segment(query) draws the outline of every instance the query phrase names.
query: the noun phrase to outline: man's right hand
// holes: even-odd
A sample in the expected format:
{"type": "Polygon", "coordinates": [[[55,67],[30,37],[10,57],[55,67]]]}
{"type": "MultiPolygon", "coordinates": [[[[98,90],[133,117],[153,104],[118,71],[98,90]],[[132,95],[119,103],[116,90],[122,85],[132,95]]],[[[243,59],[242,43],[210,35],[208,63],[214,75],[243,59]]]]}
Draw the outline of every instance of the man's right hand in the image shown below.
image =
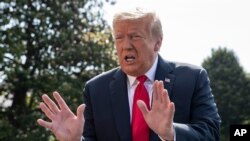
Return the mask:
{"type": "Polygon", "coordinates": [[[175,139],[173,123],[173,121],[175,109],[174,103],[170,101],[170,99],[168,93],[166,89],[164,89],[164,85],[162,81],[160,81],[156,80],[153,85],[152,105],[151,109],[147,109],[146,104],[141,100],[140,99],[137,103],[143,115],[145,120],[149,127],[150,128],[163,139],[167,140],[171,140],[171,141],[175,139]]]}
{"type": "Polygon", "coordinates": [[[58,140],[63,141],[80,141],[83,131],[84,122],[84,118],[83,113],[85,108],[85,104],[81,104],[77,109],[77,115],[76,115],[70,110],[68,106],[58,92],[53,92],[53,95],[58,105],[56,105],[54,101],[52,101],[45,93],[42,97],[42,98],[44,102],[41,102],[39,106],[44,113],[51,121],[44,121],[43,119],[39,119],[37,120],[38,124],[42,126],[51,130],[58,140]]]}

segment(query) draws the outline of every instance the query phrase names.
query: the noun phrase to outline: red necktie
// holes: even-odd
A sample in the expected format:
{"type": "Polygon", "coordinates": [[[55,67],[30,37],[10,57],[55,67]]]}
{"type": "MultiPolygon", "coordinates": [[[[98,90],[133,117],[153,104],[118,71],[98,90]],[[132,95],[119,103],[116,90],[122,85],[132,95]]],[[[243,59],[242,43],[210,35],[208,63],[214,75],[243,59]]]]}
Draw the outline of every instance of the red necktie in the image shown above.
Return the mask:
{"type": "Polygon", "coordinates": [[[148,78],[144,75],[137,77],[137,79],[139,82],[135,90],[133,103],[132,112],[132,141],[149,141],[149,128],[145,121],[143,116],[140,110],[137,105],[137,100],[143,100],[147,106],[148,110],[149,108],[149,96],[147,91],[144,85],[144,83],[147,79],[148,78]]]}

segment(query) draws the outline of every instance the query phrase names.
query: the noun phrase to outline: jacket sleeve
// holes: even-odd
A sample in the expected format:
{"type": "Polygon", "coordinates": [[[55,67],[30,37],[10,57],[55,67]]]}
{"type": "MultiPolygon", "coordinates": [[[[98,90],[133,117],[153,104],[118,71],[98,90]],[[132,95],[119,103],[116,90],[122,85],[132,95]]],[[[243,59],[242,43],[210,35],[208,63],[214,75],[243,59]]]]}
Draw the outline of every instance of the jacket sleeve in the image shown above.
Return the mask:
{"type": "Polygon", "coordinates": [[[83,96],[84,102],[86,105],[86,107],[84,113],[85,120],[83,136],[82,141],[96,141],[95,126],[93,117],[91,101],[90,97],[89,92],[88,84],[86,84],[85,88],[84,92],[85,91],[83,96]]]}
{"type": "Polygon", "coordinates": [[[204,69],[201,69],[196,80],[195,88],[193,96],[191,100],[191,104],[190,111],[191,111],[190,118],[190,122],[186,124],[184,123],[174,123],[174,125],[176,136],[176,141],[191,141],[189,140],[196,141],[219,141],[219,137],[220,117],[219,117],[216,105],[214,101],[214,98],[212,94],[207,73],[204,69]]]}

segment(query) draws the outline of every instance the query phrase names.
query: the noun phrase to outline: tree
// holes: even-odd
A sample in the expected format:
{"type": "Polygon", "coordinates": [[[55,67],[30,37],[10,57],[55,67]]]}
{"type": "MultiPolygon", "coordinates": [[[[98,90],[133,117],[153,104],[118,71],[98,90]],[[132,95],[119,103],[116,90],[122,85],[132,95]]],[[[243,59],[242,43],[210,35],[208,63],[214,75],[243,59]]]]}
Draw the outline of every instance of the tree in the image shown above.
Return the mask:
{"type": "MultiPolygon", "coordinates": [[[[50,94],[52,91],[56,90],[62,93],[65,99],[70,105],[72,109],[76,109],[76,106],[83,102],[81,97],[84,83],[92,77],[104,71],[117,66],[117,62],[114,53],[113,43],[110,28],[102,17],[103,13],[102,9],[104,2],[97,0],[11,0],[4,0],[0,2],[0,97],[0,126],[0,140],[13,140],[17,141],[34,140],[48,140],[50,132],[44,132],[43,128],[37,126],[36,119],[42,116],[38,104],[41,100],[41,94],[46,93],[50,94]]],[[[106,1],[113,4],[113,1],[106,1]]]]}
{"type": "Polygon", "coordinates": [[[237,58],[234,53],[234,52],[221,47],[216,50],[212,49],[212,53],[211,57],[206,58],[202,64],[202,65],[208,72],[209,77],[211,82],[211,87],[213,91],[220,115],[222,119],[221,130],[222,140],[228,140],[229,134],[229,126],[232,124],[242,124],[246,121],[250,119],[249,102],[250,99],[249,94],[249,82],[246,77],[246,73],[244,73],[243,69],[240,65],[237,58]]]}

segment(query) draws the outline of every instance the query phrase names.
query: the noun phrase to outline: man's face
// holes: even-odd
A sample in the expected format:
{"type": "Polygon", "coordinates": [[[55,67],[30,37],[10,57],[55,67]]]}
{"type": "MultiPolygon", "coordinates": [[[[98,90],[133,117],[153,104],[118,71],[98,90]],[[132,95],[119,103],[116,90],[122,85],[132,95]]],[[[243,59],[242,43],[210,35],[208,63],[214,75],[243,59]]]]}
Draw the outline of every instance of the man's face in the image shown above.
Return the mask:
{"type": "Polygon", "coordinates": [[[161,44],[161,39],[158,39],[154,37],[152,37],[151,32],[150,24],[144,20],[135,20],[137,21],[125,20],[127,21],[123,21],[117,22],[114,28],[114,32],[115,44],[119,61],[121,68],[126,74],[134,76],[138,76],[146,73],[150,68],[154,62],[161,44]]]}

